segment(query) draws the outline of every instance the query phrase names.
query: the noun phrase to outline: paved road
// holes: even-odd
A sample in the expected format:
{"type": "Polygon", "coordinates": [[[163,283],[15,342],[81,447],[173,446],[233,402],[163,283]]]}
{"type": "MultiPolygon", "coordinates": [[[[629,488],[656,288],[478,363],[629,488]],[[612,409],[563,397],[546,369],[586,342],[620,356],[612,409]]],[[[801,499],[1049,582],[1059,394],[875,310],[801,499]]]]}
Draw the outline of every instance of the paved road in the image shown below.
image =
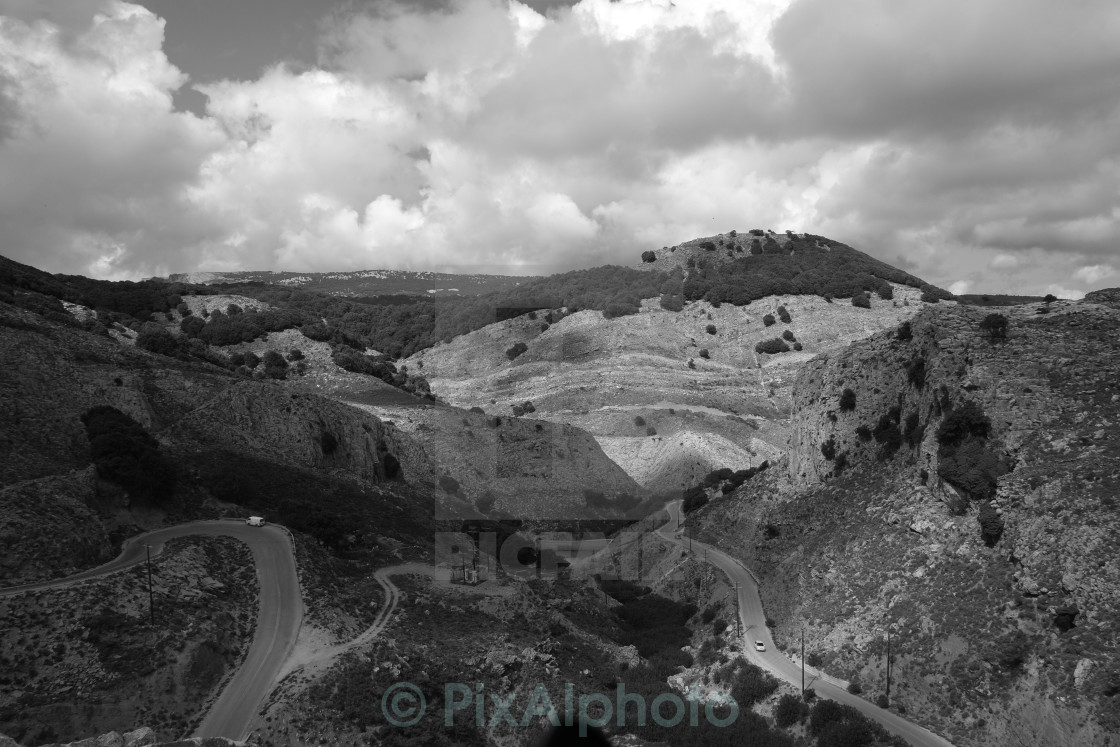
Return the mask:
{"type": "MultiPolygon", "coordinates": [[[[749,660],[790,684],[800,687],[802,674],[801,666],[784,656],[776,647],[770,634],[755,578],[743,564],[712,546],[692,540],[693,554],[718,567],[739,587],[739,606],[745,641],[744,652],[749,660]],[[758,639],[766,645],[766,652],[755,651],[753,644],[758,639]]],[[[806,687],[811,684],[817,695],[851,706],[916,747],[952,747],[950,742],[924,728],[910,722],[857,696],[847,692],[844,682],[807,668],[806,673],[806,687]]],[[[662,537],[687,549],[689,540],[676,534],[682,502],[675,501],[667,506],[671,520],[657,530],[662,537]]]]}
{"type": "Polygon", "coordinates": [[[250,721],[260,708],[295,643],[303,619],[303,607],[291,540],[284,530],[275,526],[251,527],[238,520],[195,522],[158,530],[129,539],[117,558],[101,566],[61,579],[0,589],[0,597],[41,589],[59,588],[120,571],[144,562],[146,555],[145,545],[150,545],[153,559],[160,553],[168,540],[192,535],[231,536],[246,542],[252,551],[260,585],[260,599],[255,635],[243,663],[213,704],[194,736],[201,737],[223,736],[239,740],[245,737],[250,721]]]}

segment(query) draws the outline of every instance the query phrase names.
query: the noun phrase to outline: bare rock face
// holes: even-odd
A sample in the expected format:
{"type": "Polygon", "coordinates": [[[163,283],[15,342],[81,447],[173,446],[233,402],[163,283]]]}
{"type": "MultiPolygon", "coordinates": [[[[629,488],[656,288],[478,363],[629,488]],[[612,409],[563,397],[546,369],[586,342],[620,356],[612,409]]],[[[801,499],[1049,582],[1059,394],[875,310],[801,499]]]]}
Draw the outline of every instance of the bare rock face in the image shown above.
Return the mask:
{"type": "Polygon", "coordinates": [[[1092,303],[1110,306],[1114,308],[1120,309],[1120,288],[1110,288],[1089,292],[1082,300],[1087,303],[1092,303]]]}

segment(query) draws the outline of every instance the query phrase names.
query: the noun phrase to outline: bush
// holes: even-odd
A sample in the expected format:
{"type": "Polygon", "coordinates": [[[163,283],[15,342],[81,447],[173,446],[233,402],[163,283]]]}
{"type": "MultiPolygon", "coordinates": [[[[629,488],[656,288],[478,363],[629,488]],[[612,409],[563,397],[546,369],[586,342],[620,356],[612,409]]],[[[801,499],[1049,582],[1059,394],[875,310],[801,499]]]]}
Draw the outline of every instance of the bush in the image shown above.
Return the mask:
{"type": "Polygon", "coordinates": [[[862,687],[857,679],[852,679],[847,687],[847,690],[849,693],[857,695],[862,693],[862,687]]]}
{"type": "Polygon", "coordinates": [[[889,414],[881,416],[872,434],[874,438],[882,447],[878,458],[885,460],[898,451],[903,441],[901,432],[898,426],[898,420],[889,414]]]}
{"type": "Polygon", "coordinates": [[[795,342],[793,346],[794,351],[799,351],[803,350],[803,346],[801,342],[795,342]]]}
{"type": "Polygon", "coordinates": [[[839,405],[841,411],[850,411],[855,409],[857,400],[855,392],[850,388],[845,388],[840,396],[839,405]]]}
{"type": "Polygon", "coordinates": [[[795,342],[796,340],[794,335],[792,331],[788,329],[783,331],[782,336],[783,339],[789,342],[795,342]]]}
{"type": "Polygon", "coordinates": [[[871,430],[865,425],[861,425],[856,428],[855,432],[862,442],[866,442],[871,440],[873,436],[871,430]]]}
{"type": "Polygon", "coordinates": [[[623,301],[613,301],[607,304],[602,313],[605,319],[610,319],[639,313],[640,309],[639,303],[635,301],[623,301]]]}
{"type": "Polygon", "coordinates": [[[910,321],[904,321],[896,328],[895,338],[900,341],[908,341],[912,339],[912,329],[910,321]]]}
{"type": "Polygon", "coordinates": [[[799,696],[787,693],[780,697],[774,711],[775,720],[778,727],[787,728],[804,720],[809,713],[809,709],[799,696]]]}
{"type": "Polygon", "coordinates": [[[90,443],[90,452],[98,473],[102,478],[121,485],[132,495],[160,502],[169,498],[175,486],[176,478],[174,467],[159,451],[159,443],[138,423],[126,414],[110,406],[100,405],[87,410],[81,417],[90,443]]]}
{"type": "Polygon", "coordinates": [[[928,303],[939,303],[940,297],[936,293],[928,289],[923,291],[920,301],[928,303]]]}
{"type": "Polygon", "coordinates": [[[662,294],[660,300],[660,305],[663,309],[674,312],[679,312],[683,310],[683,297],[678,294],[662,294]]]}
{"type": "Polygon", "coordinates": [[[299,349],[292,349],[287,356],[287,360],[293,362],[297,361],[304,360],[305,356],[303,352],[299,349]]]}
{"type": "Polygon", "coordinates": [[[991,341],[1006,339],[1008,330],[1009,323],[1007,317],[1001,314],[995,313],[987,315],[980,323],[979,328],[991,341]]]}
{"type": "Polygon", "coordinates": [[[154,353],[174,357],[180,352],[179,342],[173,335],[157,325],[150,325],[146,324],[136,338],[136,346],[154,353]]]}
{"type": "Polygon", "coordinates": [[[635,426],[642,427],[646,425],[646,422],[642,416],[639,415],[634,417],[633,422],[635,426]]]}
{"type": "Polygon", "coordinates": [[[783,323],[788,324],[791,322],[791,316],[788,311],[784,305],[780,305],[777,310],[777,313],[780,319],[783,323]]]}
{"type": "Polygon", "coordinates": [[[834,439],[831,435],[829,439],[821,444],[821,450],[822,454],[826,460],[831,461],[835,459],[836,455],[836,447],[834,439]]]}
{"type": "Polygon", "coordinates": [[[525,401],[525,403],[512,405],[511,409],[515,417],[520,417],[526,414],[530,414],[535,412],[535,407],[531,401],[525,401]]]}
{"type": "Polygon", "coordinates": [[[527,345],[521,341],[508,348],[505,354],[507,358],[512,361],[522,354],[527,351],[527,345]]]}
{"type": "Polygon", "coordinates": [[[763,318],[763,322],[766,327],[773,326],[776,322],[775,317],[770,314],[766,314],[763,318]]]}
{"type": "Polygon", "coordinates": [[[186,316],[180,323],[180,330],[189,337],[197,337],[206,324],[201,318],[193,316],[186,316]]]}
{"type": "Polygon", "coordinates": [[[855,295],[851,298],[851,304],[855,307],[869,309],[870,307],[870,297],[866,292],[862,292],[855,295]]]}
{"type": "Polygon", "coordinates": [[[713,335],[717,334],[717,327],[713,324],[708,324],[705,331],[710,335],[713,335]]]}
{"type": "Polygon", "coordinates": [[[699,354],[700,357],[705,359],[709,359],[710,358],[710,354],[708,350],[709,349],[700,349],[699,354]]]}
{"type": "Polygon", "coordinates": [[[248,369],[253,370],[260,364],[261,360],[256,354],[250,351],[244,354],[244,364],[248,369]]]}
{"type": "Polygon", "coordinates": [[[657,258],[655,252],[651,251],[644,251],[641,256],[643,263],[650,263],[655,262],[657,258]]]}
{"type": "Polygon", "coordinates": [[[944,446],[939,449],[938,475],[944,480],[974,498],[987,499],[995,494],[998,478],[1009,470],[1000,455],[988,448],[980,438],[970,437],[955,446],[944,446]]]}
{"type": "Polygon", "coordinates": [[[320,435],[320,443],[321,449],[324,454],[329,456],[337,450],[338,444],[338,440],[334,435],[327,431],[322,431],[320,435]]]}
{"type": "Polygon", "coordinates": [[[786,342],[780,338],[773,338],[773,339],[757,343],[755,347],[755,352],[761,354],[775,354],[789,351],[790,349],[786,342]]]}
{"type": "Polygon", "coordinates": [[[288,364],[283,355],[274,350],[267,350],[262,359],[265,375],[273,379],[285,379],[287,374],[288,364]]]}
{"type": "Polygon", "coordinates": [[[991,422],[979,405],[970,400],[966,400],[951,410],[948,415],[944,418],[937,431],[937,441],[943,446],[950,447],[960,443],[968,437],[973,437],[984,439],[989,436],[991,428],[991,422]]]}
{"type": "Polygon", "coordinates": [[[838,476],[844,472],[849,464],[847,452],[841,452],[836,457],[834,464],[834,473],[838,476]]]}
{"type": "Polygon", "coordinates": [[[647,436],[655,436],[657,433],[656,429],[652,426],[648,426],[650,427],[647,427],[646,432],[647,436]]]}
{"type": "Polygon", "coordinates": [[[924,388],[926,381],[926,362],[924,357],[916,356],[905,364],[908,382],[920,391],[924,388]]]}

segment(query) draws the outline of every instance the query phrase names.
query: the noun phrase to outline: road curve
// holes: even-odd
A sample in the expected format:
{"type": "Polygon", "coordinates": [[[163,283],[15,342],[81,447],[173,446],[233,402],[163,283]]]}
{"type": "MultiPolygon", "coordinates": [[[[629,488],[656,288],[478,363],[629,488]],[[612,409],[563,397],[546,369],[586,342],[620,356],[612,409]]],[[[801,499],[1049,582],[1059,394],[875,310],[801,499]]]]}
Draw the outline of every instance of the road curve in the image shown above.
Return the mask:
{"type": "MultiPolygon", "coordinates": [[[[722,570],[738,587],[738,600],[744,639],[751,643],[744,646],[744,654],[749,660],[790,684],[801,687],[802,667],[785,656],[775,646],[769,630],[755,578],[742,563],[716,548],[692,539],[693,554],[722,570]],[[757,640],[766,644],[766,652],[757,652],[752,645],[757,640]]],[[[811,684],[817,695],[851,706],[916,747],[953,747],[950,742],[924,728],[875,705],[856,695],[847,692],[842,681],[806,668],[806,688],[811,684]]],[[[689,539],[677,536],[676,528],[680,519],[681,501],[675,501],[666,506],[671,520],[657,530],[660,537],[688,549],[689,539]]]]}
{"type": "Polygon", "coordinates": [[[151,554],[154,559],[170,539],[189,536],[232,536],[245,542],[252,550],[260,587],[260,594],[256,629],[248,653],[238,670],[222,691],[195,732],[196,737],[225,737],[240,740],[246,736],[249,723],[264,701],[295,642],[303,619],[303,606],[291,539],[283,529],[275,526],[251,527],[238,520],[194,522],[157,530],[132,538],[125,543],[119,556],[106,564],[57,580],[33,583],[0,589],[0,598],[37,590],[64,587],[133,567],[146,559],[146,545],[151,547],[151,554]]]}

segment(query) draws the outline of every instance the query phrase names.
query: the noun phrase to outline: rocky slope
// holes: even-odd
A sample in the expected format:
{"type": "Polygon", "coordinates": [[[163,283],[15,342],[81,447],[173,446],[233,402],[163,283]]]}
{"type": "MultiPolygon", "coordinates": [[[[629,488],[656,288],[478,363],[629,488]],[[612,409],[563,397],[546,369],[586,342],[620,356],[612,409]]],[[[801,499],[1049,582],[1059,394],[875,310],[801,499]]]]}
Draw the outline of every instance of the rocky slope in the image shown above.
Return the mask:
{"type": "Polygon", "coordinates": [[[1106,745],[1120,733],[1120,661],[1117,657],[1120,579],[1119,449],[1110,434],[1120,416],[1118,309],[1101,303],[1113,294],[1103,293],[1081,302],[1001,308],[1009,323],[1006,339],[991,339],[980,326],[991,310],[938,305],[914,318],[909,339],[892,329],[806,364],[796,383],[788,460],[724,498],[716,498],[697,513],[706,534],[736,552],[760,574],[768,614],[777,622],[777,638],[793,644],[805,628],[811,652],[839,675],[859,679],[870,698],[884,691],[885,630],[893,631],[892,704],[959,744],[1106,745]]]}
{"type": "Polygon", "coordinates": [[[492,325],[415,355],[406,361],[410,370],[421,370],[440,399],[462,407],[480,406],[488,413],[506,416],[514,405],[529,401],[536,407],[533,417],[576,425],[591,432],[611,458],[642,486],[656,492],[679,490],[692,484],[715,467],[747,468],[785,451],[791,386],[799,368],[819,353],[838,349],[910,317],[924,306],[917,289],[895,284],[893,300],[872,299],[871,309],[855,308],[846,298],[831,303],[818,296],[774,296],[740,307],[694,302],[680,312],[664,311],[655,300],[644,301],[639,314],[607,320],[599,311],[581,311],[548,325],[543,314],[526,315],[492,325]],[[804,349],[771,355],[756,353],[755,345],[788,332],[804,349]],[[775,315],[783,305],[792,321],[765,326],[763,316],[775,315]],[[506,353],[518,342],[526,346],[525,352],[511,360],[506,353]]]}

